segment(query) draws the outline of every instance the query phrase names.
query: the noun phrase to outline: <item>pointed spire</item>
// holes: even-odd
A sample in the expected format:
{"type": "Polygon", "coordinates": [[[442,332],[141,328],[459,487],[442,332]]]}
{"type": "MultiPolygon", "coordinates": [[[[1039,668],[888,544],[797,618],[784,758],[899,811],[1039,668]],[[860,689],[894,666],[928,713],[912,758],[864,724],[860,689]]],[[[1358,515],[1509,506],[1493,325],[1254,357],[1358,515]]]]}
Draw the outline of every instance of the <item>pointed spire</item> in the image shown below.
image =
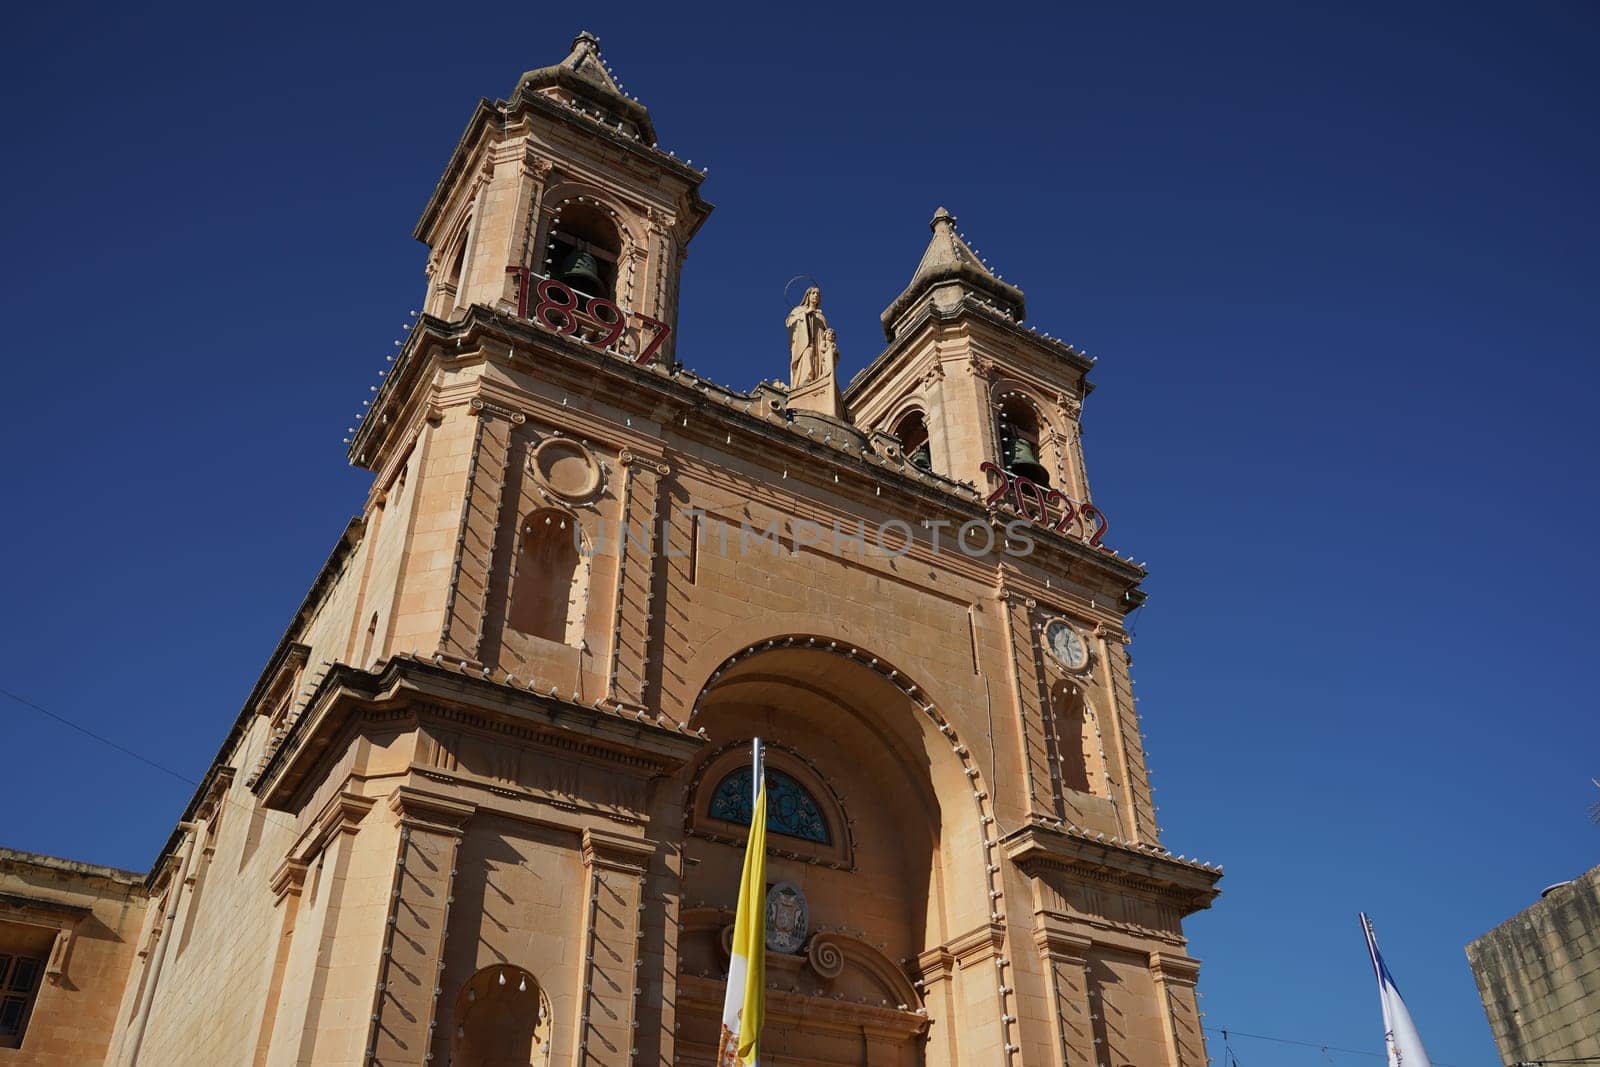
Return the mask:
{"type": "Polygon", "coordinates": [[[513,98],[522,91],[548,92],[553,89],[564,89],[592,108],[597,108],[611,121],[621,121],[632,124],[646,143],[655,144],[656,136],[647,108],[627,95],[601,56],[599,38],[585,29],[574,38],[568,55],[558,64],[527,71],[519,78],[513,98]]]}
{"type": "Polygon", "coordinates": [[[954,283],[995,304],[1019,322],[1025,317],[1024,295],[1020,289],[1000,279],[992,273],[956,230],[956,218],[941,205],[929,223],[933,236],[907,287],[882,314],[881,319],[887,338],[894,340],[898,320],[916,305],[926,293],[945,283],[954,283]]]}

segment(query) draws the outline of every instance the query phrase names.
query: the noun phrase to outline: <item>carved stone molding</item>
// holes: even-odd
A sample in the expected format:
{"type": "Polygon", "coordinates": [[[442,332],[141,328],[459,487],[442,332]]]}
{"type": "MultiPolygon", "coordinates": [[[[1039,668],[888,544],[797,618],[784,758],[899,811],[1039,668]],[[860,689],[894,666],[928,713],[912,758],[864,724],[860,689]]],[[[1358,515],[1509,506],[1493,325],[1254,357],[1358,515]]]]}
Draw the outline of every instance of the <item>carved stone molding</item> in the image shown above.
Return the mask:
{"type": "Polygon", "coordinates": [[[290,850],[288,859],[296,862],[307,863],[327,846],[334,837],[341,834],[354,835],[359,831],[361,823],[375,803],[373,799],[346,791],[341,791],[329,799],[295,847],[290,850]]]}
{"type": "Polygon", "coordinates": [[[439,833],[459,835],[476,809],[476,805],[419,790],[409,786],[400,786],[389,798],[390,809],[399,817],[400,825],[408,829],[425,829],[439,833]]]}
{"type": "Polygon", "coordinates": [[[290,857],[286,857],[273,872],[269,879],[269,887],[278,903],[288,896],[299,896],[303,889],[305,877],[309,869],[307,862],[290,857]]]}
{"type": "Polygon", "coordinates": [[[1093,943],[1091,939],[1062,930],[1052,916],[1041,914],[1033,937],[1042,957],[1083,965],[1087,963],[1087,953],[1093,943]]]}
{"type": "Polygon", "coordinates": [[[1151,953],[1150,962],[1150,970],[1157,979],[1176,985],[1194,986],[1197,982],[1200,961],[1190,957],[1159,951],[1151,953]]]}
{"type": "Polygon", "coordinates": [[[1002,954],[1006,930],[1001,923],[989,922],[949,941],[944,947],[953,960],[957,968],[964,970],[977,964],[989,961],[1002,954]]]}
{"type": "Polygon", "coordinates": [[[585,867],[607,869],[635,875],[644,875],[659,847],[657,843],[646,839],[630,837],[593,828],[586,828],[583,833],[582,854],[585,867]]]}
{"type": "Polygon", "coordinates": [[[517,425],[523,425],[526,421],[526,415],[519,411],[485,400],[480,397],[473,397],[469,403],[469,408],[473,413],[481,416],[490,415],[505,419],[517,425]]]}

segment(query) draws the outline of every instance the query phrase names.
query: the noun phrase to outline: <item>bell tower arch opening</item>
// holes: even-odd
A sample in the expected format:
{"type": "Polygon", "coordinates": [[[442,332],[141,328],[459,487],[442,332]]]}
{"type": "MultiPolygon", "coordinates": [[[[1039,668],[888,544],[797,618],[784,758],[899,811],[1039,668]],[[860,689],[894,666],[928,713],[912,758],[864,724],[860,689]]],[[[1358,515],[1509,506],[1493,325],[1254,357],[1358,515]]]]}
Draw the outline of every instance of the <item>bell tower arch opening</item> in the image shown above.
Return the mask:
{"type": "Polygon", "coordinates": [[[996,429],[1002,466],[1012,473],[1045,487],[1051,486],[1050,473],[1044,462],[1043,449],[1042,421],[1033,405],[1019,393],[1011,392],[1003,395],[997,406],[996,429]]]}
{"type": "Polygon", "coordinates": [[[618,297],[617,285],[623,253],[623,233],[610,212],[589,197],[577,197],[561,202],[553,211],[549,226],[544,263],[547,275],[584,295],[615,301],[618,297]]]}
{"type": "Polygon", "coordinates": [[[902,452],[913,465],[925,471],[932,470],[932,463],[929,431],[924,413],[920,408],[914,408],[901,415],[895,423],[892,432],[899,439],[902,452]]]}

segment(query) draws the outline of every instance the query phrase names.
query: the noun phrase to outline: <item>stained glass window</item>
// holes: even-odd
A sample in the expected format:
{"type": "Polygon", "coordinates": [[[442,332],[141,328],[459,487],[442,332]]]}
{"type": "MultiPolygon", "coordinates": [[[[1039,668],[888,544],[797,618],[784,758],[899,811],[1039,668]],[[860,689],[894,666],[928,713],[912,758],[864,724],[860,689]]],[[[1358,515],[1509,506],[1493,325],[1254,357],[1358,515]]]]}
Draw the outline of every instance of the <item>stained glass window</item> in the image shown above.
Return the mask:
{"type": "MultiPolygon", "coordinates": [[[[766,772],[768,795],[767,829],[771,832],[825,845],[832,845],[829,827],[814,796],[794,778],[781,771],[769,767],[766,772]]],[[[751,768],[743,767],[728,773],[718,784],[710,802],[709,813],[712,817],[742,825],[750,825],[753,804],[751,768]]]]}

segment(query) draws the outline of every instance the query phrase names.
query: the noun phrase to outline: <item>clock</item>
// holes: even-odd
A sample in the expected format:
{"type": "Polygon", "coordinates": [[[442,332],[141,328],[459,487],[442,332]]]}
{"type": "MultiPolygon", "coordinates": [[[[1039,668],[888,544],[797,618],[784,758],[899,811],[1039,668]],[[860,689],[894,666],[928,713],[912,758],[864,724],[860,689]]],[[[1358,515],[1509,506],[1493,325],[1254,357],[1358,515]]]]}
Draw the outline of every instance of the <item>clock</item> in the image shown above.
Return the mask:
{"type": "Polygon", "coordinates": [[[1066,668],[1073,671],[1081,671],[1088,665],[1089,659],[1088,645],[1081,635],[1068,623],[1062,619],[1054,619],[1045,627],[1045,643],[1052,655],[1066,668]]]}

